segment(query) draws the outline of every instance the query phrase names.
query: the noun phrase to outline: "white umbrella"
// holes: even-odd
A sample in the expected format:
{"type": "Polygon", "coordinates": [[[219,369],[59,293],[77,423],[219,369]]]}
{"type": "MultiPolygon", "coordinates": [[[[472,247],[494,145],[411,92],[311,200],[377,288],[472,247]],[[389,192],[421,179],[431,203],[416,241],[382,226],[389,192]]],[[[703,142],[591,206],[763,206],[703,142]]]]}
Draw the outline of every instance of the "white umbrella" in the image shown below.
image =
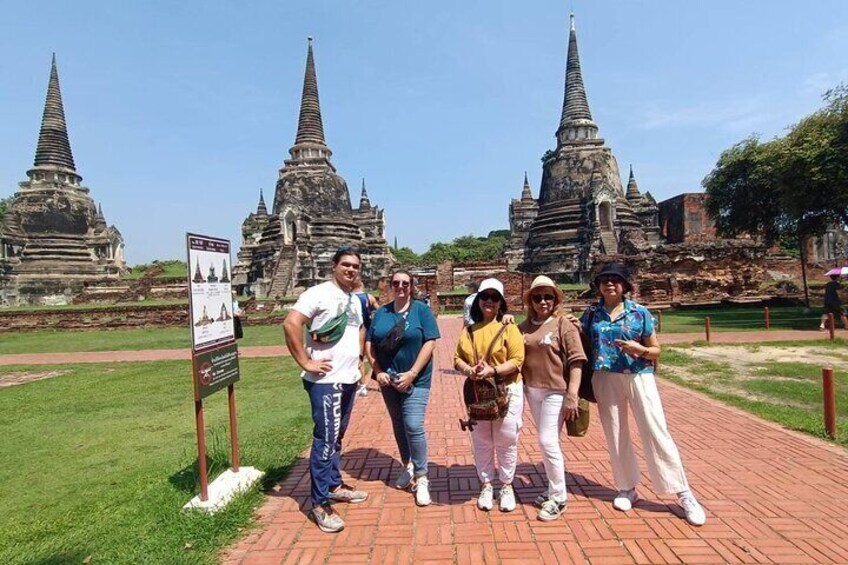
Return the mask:
{"type": "Polygon", "coordinates": [[[827,272],[825,276],[848,276],[848,267],[838,267],[840,268],[835,268],[827,272]]]}

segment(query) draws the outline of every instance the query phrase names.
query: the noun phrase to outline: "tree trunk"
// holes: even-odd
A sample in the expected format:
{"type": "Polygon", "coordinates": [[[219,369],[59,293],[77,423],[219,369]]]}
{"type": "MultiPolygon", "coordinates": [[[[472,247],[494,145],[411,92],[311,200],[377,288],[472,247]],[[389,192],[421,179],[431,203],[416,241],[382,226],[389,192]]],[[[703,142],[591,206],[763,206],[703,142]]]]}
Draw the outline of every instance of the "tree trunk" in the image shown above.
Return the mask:
{"type": "Polygon", "coordinates": [[[805,238],[799,234],[799,246],[801,266],[802,278],[804,293],[805,306],[808,310],[810,308],[809,293],[807,281],[805,248],[805,238]]]}

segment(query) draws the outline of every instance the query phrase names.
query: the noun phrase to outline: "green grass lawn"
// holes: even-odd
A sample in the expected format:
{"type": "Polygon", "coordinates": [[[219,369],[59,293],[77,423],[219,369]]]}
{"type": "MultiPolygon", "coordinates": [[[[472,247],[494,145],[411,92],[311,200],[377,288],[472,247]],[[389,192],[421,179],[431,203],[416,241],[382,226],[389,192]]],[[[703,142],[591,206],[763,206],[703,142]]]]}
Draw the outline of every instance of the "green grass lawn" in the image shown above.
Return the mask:
{"type": "MultiPolygon", "coordinates": [[[[85,352],[123,350],[163,349],[190,348],[190,329],[167,327],[86,331],[54,330],[0,333],[0,354],[59,352],[85,352]]],[[[244,326],[245,337],[237,342],[242,346],[271,345],[284,345],[284,339],[281,325],[244,326]]]]}
{"type": "MultiPolygon", "coordinates": [[[[214,516],[182,511],[181,507],[199,491],[194,465],[196,461],[196,438],[189,362],[158,362],[69,366],[69,374],[0,390],[0,424],[5,438],[0,443],[2,510],[0,518],[0,563],[78,564],[91,555],[91,563],[215,563],[217,552],[249,525],[261,495],[257,488],[214,516]]],[[[242,463],[268,472],[267,484],[284,476],[308,443],[311,431],[308,400],[291,359],[247,359],[241,362],[241,382],[236,385],[242,463]]],[[[216,474],[228,466],[229,452],[226,393],[221,392],[205,400],[211,467],[216,474]]],[[[26,368],[0,368],[0,374],[26,368]]]]}
{"type": "MultiPolygon", "coordinates": [[[[704,318],[708,315],[711,319],[711,332],[765,330],[765,322],[764,311],[762,307],[753,307],[742,306],[736,307],[709,309],[692,309],[664,310],[663,315],[663,333],[704,332],[704,318]]],[[[810,312],[805,313],[803,307],[785,306],[770,308],[771,329],[817,329],[819,324],[820,309],[815,308],[810,312]]],[[[655,318],[659,315],[654,311],[655,318]]]]}
{"type": "MultiPolygon", "coordinates": [[[[776,422],[789,428],[825,438],[822,402],[821,364],[790,362],[751,363],[743,372],[727,363],[698,359],[692,355],[693,347],[683,347],[674,346],[664,348],[661,360],[659,376],[702,392],[726,403],[749,411],[767,420],[776,422]],[[664,365],[684,371],[663,370],[664,365]]],[[[837,435],[836,442],[848,448],[848,372],[836,368],[834,374],[837,416],[837,435]]],[[[838,344],[827,342],[804,342],[803,347],[831,347],[836,357],[842,357],[837,352],[845,348],[845,341],[838,344]]],[[[788,343],[776,344],[744,345],[739,348],[758,348],[766,351],[772,346],[793,347],[788,343]]]]}

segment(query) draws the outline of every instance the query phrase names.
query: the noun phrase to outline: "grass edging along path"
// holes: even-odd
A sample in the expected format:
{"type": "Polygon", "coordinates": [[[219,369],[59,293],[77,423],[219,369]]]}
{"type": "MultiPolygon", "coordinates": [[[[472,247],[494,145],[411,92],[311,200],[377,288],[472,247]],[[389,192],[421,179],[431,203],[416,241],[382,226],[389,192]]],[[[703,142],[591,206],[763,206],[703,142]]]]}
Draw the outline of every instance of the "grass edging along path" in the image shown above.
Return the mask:
{"type": "Polygon", "coordinates": [[[716,399],[792,429],[826,439],[823,420],[821,368],[831,365],[834,369],[837,416],[837,444],[848,447],[848,352],[845,340],[836,341],[794,342],[714,346],[710,345],[670,346],[665,347],[660,361],[659,376],[681,385],[700,391],[716,399]],[[804,361],[789,360],[794,356],[804,361]]]}
{"type": "MultiPolygon", "coordinates": [[[[24,353],[52,353],[114,351],[157,349],[190,349],[190,329],[186,327],[164,327],[162,328],[144,328],[84,331],[52,330],[29,332],[12,332],[0,334],[0,355],[24,353]]],[[[244,327],[244,338],[238,341],[240,346],[284,345],[282,326],[278,324],[271,325],[252,325],[244,327]]]]}
{"type": "MultiPolygon", "coordinates": [[[[182,506],[197,493],[196,445],[189,362],[172,361],[68,366],[69,374],[0,390],[0,428],[5,436],[0,444],[0,489],[3,510],[0,514],[0,563],[81,563],[90,555],[92,563],[216,563],[218,551],[248,527],[263,496],[257,488],[214,516],[182,511],[182,506]]],[[[308,443],[312,426],[307,399],[293,361],[287,358],[241,360],[241,380],[236,387],[242,464],[254,466],[266,472],[266,486],[282,478],[308,443]]],[[[218,393],[205,402],[211,478],[228,466],[229,446],[226,393],[218,393]]],[[[28,367],[3,367],[0,373],[26,372],[28,367]]]]}

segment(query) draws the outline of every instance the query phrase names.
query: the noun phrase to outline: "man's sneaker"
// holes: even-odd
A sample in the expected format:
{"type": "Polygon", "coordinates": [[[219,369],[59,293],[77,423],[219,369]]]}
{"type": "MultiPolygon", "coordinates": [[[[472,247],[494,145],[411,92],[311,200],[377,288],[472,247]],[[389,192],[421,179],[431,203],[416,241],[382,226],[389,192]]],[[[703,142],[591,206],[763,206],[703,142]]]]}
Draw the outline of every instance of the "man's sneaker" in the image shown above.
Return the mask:
{"type": "Polygon", "coordinates": [[[316,507],[311,510],[311,517],[315,522],[321,531],[328,533],[333,533],[342,531],[345,526],[344,522],[340,516],[335,511],[329,503],[325,503],[316,507]]]}
{"type": "Polygon", "coordinates": [[[357,391],[357,395],[360,396],[367,396],[368,394],[368,389],[366,385],[359,385],[357,391]]]}
{"type": "Polygon", "coordinates": [[[425,476],[417,477],[415,489],[415,498],[417,506],[428,506],[432,502],[429,490],[429,479],[425,476]]]}
{"type": "Polygon", "coordinates": [[[628,490],[619,492],[613,501],[613,507],[618,510],[624,512],[631,510],[633,505],[639,498],[635,488],[628,490]]]}
{"type": "Polygon", "coordinates": [[[512,484],[502,486],[499,499],[499,509],[503,512],[510,512],[516,509],[516,501],[512,484]]]}
{"type": "Polygon", "coordinates": [[[404,470],[401,474],[396,481],[395,486],[400,489],[405,489],[409,488],[412,480],[413,476],[414,467],[412,462],[409,462],[404,470]]]}
{"type": "Polygon", "coordinates": [[[478,498],[477,504],[478,508],[482,510],[489,511],[493,508],[494,490],[491,484],[485,484],[482,488],[480,494],[478,498]]]}
{"type": "Polygon", "coordinates": [[[697,501],[692,493],[688,491],[679,496],[679,504],[684,511],[685,518],[692,526],[701,526],[705,524],[706,518],[705,513],[702,507],[697,501]]]}
{"type": "Polygon", "coordinates": [[[549,494],[547,490],[534,498],[534,505],[541,507],[549,500],[549,494]]]}
{"type": "Polygon", "coordinates": [[[329,492],[329,499],[340,502],[357,503],[364,502],[368,497],[367,492],[354,490],[353,487],[343,483],[336,490],[329,492]]]}
{"type": "Polygon", "coordinates": [[[542,505],[542,509],[537,513],[537,518],[542,521],[551,521],[555,520],[566,510],[567,504],[566,502],[559,503],[552,499],[547,499],[542,505]]]}

